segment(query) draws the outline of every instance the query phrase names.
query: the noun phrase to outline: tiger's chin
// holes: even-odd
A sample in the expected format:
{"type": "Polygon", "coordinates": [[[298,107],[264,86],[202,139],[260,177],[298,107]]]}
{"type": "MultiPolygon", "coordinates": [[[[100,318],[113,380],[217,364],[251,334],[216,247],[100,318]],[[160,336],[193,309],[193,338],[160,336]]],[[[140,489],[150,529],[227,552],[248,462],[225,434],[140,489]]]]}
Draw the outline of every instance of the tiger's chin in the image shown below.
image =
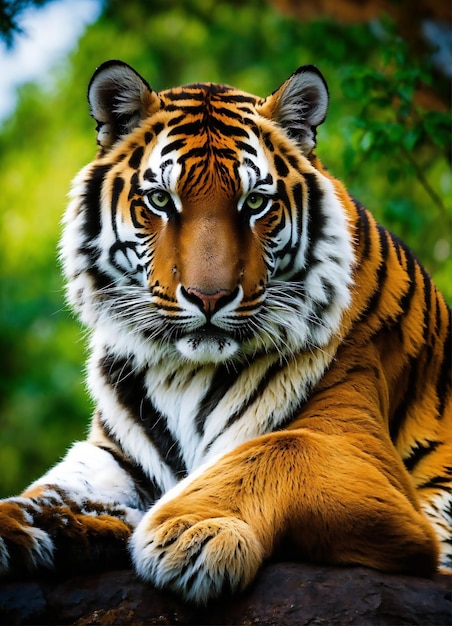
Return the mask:
{"type": "Polygon", "coordinates": [[[228,360],[237,355],[241,346],[234,338],[218,329],[218,332],[212,333],[195,332],[178,339],[176,343],[176,348],[182,356],[191,361],[200,364],[221,363],[228,360]]]}

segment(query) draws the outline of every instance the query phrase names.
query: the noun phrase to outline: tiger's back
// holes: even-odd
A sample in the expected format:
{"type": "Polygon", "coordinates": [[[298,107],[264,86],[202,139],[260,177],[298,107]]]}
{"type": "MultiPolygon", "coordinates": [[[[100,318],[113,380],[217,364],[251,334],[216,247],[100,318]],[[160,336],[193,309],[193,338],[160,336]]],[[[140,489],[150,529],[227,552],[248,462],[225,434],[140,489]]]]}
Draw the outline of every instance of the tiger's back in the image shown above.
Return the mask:
{"type": "MultiPolygon", "coordinates": [[[[452,425],[449,309],[415,256],[350,197],[343,185],[325,170],[315,154],[316,128],[325,118],[329,93],[322,75],[312,66],[302,67],[266,100],[223,85],[198,84],[157,93],[128,65],[111,61],[97,69],[88,89],[92,113],[98,124],[99,156],[77,176],[66,215],[62,251],[70,301],[92,333],[88,380],[96,408],[88,440],[75,445],[64,460],[17,498],[4,503],[20,527],[19,561],[31,567],[54,567],[62,548],[58,538],[86,527],[85,550],[70,556],[74,563],[114,559],[131,533],[130,550],[137,573],[158,586],[171,588],[200,603],[218,595],[225,586],[237,591],[249,584],[264,559],[278,554],[278,546],[287,539],[300,558],[327,563],[357,563],[384,570],[428,574],[438,565],[440,548],[442,565],[451,567],[451,507],[452,425]],[[74,517],[59,518],[58,507],[67,502],[74,517]]],[[[0,536],[4,536],[3,568],[8,572],[17,529],[0,518],[0,536]]]]}
{"type": "MultiPolygon", "coordinates": [[[[444,565],[450,568],[452,556],[449,542],[452,525],[452,501],[450,495],[452,476],[452,462],[451,310],[426,271],[410,249],[389,231],[377,223],[371,214],[360,203],[348,201],[350,221],[354,225],[356,246],[355,295],[351,331],[357,342],[355,355],[343,360],[346,366],[341,375],[347,376],[355,369],[361,372],[357,388],[364,391],[372,377],[369,371],[375,366],[369,358],[363,359],[362,346],[370,343],[375,349],[380,370],[378,376],[381,395],[379,400],[390,437],[412,479],[422,506],[437,530],[438,536],[444,540],[444,565]]],[[[339,350],[336,366],[342,361],[339,350]]],[[[339,182],[340,194],[346,193],[339,182]]],[[[328,384],[326,376],[321,385],[328,384]]],[[[319,162],[318,166],[328,176],[319,162]]]]}

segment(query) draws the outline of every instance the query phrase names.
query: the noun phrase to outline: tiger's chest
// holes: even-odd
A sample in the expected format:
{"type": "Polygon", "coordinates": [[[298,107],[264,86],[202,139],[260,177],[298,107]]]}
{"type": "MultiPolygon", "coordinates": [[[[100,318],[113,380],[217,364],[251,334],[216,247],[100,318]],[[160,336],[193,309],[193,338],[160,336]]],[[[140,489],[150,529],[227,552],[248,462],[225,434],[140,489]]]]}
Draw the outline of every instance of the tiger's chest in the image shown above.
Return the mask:
{"type": "Polygon", "coordinates": [[[304,353],[284,364],[276,355],[264,355],[251,362],[195,367],[191,364],[167,360],[154,365],[141,366],[133,360],[115,356],[104,350],[100,358],[98,353],[90,374],[91,390],[108,432],[113,433],[123,450],[139,464],[146,455],[149,473],[157,474],[155,467],[160,466],[161,482],[165,483],[163,468],[168,467],[167,474],[176,478],[191,472],[214,457],[227,452],[244,442],[282,427],[295,417],[329,364],[330,358],[324,351],[316,355],[304,353]]]}

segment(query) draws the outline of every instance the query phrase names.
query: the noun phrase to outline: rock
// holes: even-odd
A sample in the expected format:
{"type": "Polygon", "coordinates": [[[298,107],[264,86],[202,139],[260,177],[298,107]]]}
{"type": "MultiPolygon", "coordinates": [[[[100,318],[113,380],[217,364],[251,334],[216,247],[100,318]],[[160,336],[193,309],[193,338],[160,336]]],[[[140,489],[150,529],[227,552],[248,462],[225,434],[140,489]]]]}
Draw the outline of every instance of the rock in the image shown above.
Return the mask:
{"type": "Polygon", "coordinates": [[[263,568],[252,587],[239,597],[215,603],[204,609],[198,609],[184,603],[168,593],[157,591],[147,584],[140,582],[131,570],[119,570],[61,579],[55,577],[3,584],[0,590],[0,624],[73,624],[77,626],[144,625],[193,624],[265,626],[341,625],[378,626],[411,625],[436,626],[452,624],[452,580],[450,576],[438,575],[433,579],[424,579],[406,576],[387,575],[360,567],[346,568],[328,567],[291,563],[272,563],[263,568]]]}

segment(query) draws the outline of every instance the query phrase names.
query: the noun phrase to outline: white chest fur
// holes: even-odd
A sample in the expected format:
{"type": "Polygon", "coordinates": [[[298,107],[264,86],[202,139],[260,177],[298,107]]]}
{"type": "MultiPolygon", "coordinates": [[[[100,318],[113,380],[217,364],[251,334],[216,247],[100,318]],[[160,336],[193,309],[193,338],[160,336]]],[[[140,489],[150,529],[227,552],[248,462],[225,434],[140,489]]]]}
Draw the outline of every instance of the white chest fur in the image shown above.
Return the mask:
{"type": "Polygon", "coordinates": [[[312,388],[322,376],[333,356],[323,351],[301,354],[287,362],[281,363],[277,355],[263,355],[251,362],[216,366],[210,365],[197,367],[180,359],[167,358],[158,363],[138,363],[136,357],[111,356],[111,346],[108,352],[118,372],[111,380],[100,365],[105,359],[106,349],[100,346],[95,349],[91,360],[89,380],[92,393],[108,430],[130,458],[137,462],[166,492],[179,478],[167,461],[176,448],[187,473],[191,473],[212,458],[225,453],[244,442],[279,428],[296,413],[306,400],[312,388]],[[165,432],[164,442],[153,440],[153,431],[165,432]],[[128,385],[133,385],[134,392],[130,397],[128,385]]]}

